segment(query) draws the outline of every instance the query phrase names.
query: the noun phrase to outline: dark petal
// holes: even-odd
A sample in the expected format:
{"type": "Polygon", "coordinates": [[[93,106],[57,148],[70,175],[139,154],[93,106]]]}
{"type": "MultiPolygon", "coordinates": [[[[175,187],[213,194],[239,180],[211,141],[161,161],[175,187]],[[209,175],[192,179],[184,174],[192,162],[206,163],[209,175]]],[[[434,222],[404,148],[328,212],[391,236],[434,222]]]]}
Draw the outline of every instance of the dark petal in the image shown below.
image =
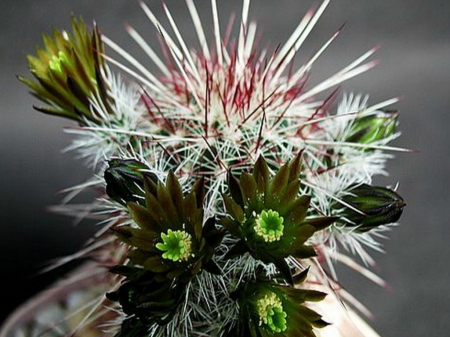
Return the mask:
{"type": "Polygon", "coordinates": [[[243,196],[242,195],[240,183],[237,178],[235,178],[232,174],[230,170],[227,173],[227,179],[229,191],[234,201],[243,208],[244,208],[243,196]]]}
{"type": "Polygon", "coordinates": [[[216,222],[214,217],[209,217],[211,218],[208,218],[203,226],[202,236],[205,237],[207,237],[209,233],[216,231],[216,222]]]}
{"type": "MultiPolygon", "coordinates": [[[[194,213],[194,217],[190,225],[194,230],[194,234],[196,238],[202,238],[203,224],[204,213],[203,208],[197,208],[194,213]]],[[[186,221],[187,225],[191,220],[188,220],[185,216],[186,221]]],[[[188,228],[185,229],[188,230],[188,228]]]]}
{"type": "Polygon", "coordinates": [[[71,101],[71,97],[65,92],[58,91],[53,85],[53,83],[48,83],[49,80],[44,79],[40,78],[37,78],[39,82],[43,89],[45,89],[46,93],[45,95],[45,99],[55,103],[55,104],[63,109],[68,109],[66,110],[71,111],[73,107],[73,102],[71,101]]]}
{"type": "Polygon", "coordinates": [[[152,213],[145,207],[142,206],[135,203],[129,203],[127,204],[130,214],[135,222],[137,223],[139,227],[143,228],[149,231],[162,232],[164,229],[156,219],[157,214],[154,208],[152,213]]]}
{"type": "Polygon", "coordinates": [[[280,168],[273,178],[270,181],[266,190],[267,195],[266,196],[266,205],[271,208],[275,206],[271,206],[269,200],[274,200],[279,202],[279,200],[284,193],[288,183],[289,175],[289,169],[287,163],[280,167],[280,168]]]}
{"type": "Polygon", "coordinates": [[[181,208],[182,216],[182,222],[188,223],[192,226],[197,227],[188,229],[190,231],[194,230],[194,233],[197,238],[201,237],[202,223],[203,219],[201,218],[198,224],[196,226],[197,218],[197,214],[198,210],[200,210],[197,205],[196,197],[195,193],[192,192],[185,196],[183,203],[179,207],[181,208]]]}
{"type": "MultiPolygon", "coordinates": [[[[157,196],[159,204],[161,208],[165,215],[164,216],[170,224],[181,224],[183,221],[178,211],[181,204],[176,207],[173,201],[172,196],[167,188],[163,184],[159,184],[157,191],[157,196]]],[[[169,175],[170,177],[170,172],[169,175]]]]}
{"type": "Polygon", "coordinates": [[[253,171],[253,175],[257,185],[258,193],[260,194],[264,194],[266,193],[266,189],[269,181],[270,174],[269,169],[266,162],[262,156],[260,157],[259,157],[255,164],[253,171]]]}
{"type": "MultiPolygon", "coordinates": [[[[98,62],[98,58],[96,58],[96,63],[94,66],[95,73],[95,77],[97,84],[98,91],[102,101],[104,104],[106,109],[109,114],[114,114],[114,112],[111,107],[111,102],[112,104],[113,100],[108,94],[109,87],[108,86],[102,74],[100,62],[98,62]]],[[[99,49],[94,47],[94,51],[99,51],[99,49]]]]}
{"type": "Polygon", "coordinates": [[[80,122],[80,120],[77,114],[75,114],[71,111],[58,109],[50,107],[45,107],[35,106],[34,104],[33,108],[38,111],[47,114],[54,115],[74,120],[75,121],[80,122]]]}
{"type": "MultiPolygon", "coordinates": [[[[88,55],[85,50],[78,50],[74,49],[74,55],[72,56],[73,64],[73,71],[66,70],[65,72],[69,74],[69,77],[76,76],[76,86],[78,86],[78,95],[83,95],[83,89],[86,93],[85,96],[95,92],[97,89],[97,84],[92,81],[92,79],[95,75],[94,63],[84,60],[83,58],[88,55]]],[[[77,97],[76,93],[71,91],[73,95],[77,97]]],[[[89,107],[91,105],[89,103],[85,106],[89,107]]]]}
{"type": "Polygon", "coordinates": [[[196,203],[197,207],[201,207],[203,204],[203,202],[205,195],[206,192],[204,184],[204,178],[202,177],[199,179],[197,179],[192,188],[192,190],[191,192],[195,193],[196,199],[196,203]]]}
{"type": "Polygon", "coordinates": [[[320,323],[324,322],[322,319],[321,315],[320,315],[316,312],[315,311],[304,306],[300,306],[298,310],[298,311],[303,319],[304,318],[310,325],[314,326],[315,321],[316,322],[320,323]]]}
{"type": "Polygon", "coordinates": [[[143,265],[144,268],[151,271],[152,272],[157,273],[161,273],[166,271],[170,269],[170,267],[162,262],[162,258],[159,256],[155,256],[147,258],[143,265]]]}
{"type": "Polygon", "coordinates": [[[292,324],[289,324],[288,332],[287,336],[292,337],[290,336],[301,337],[317,337],[313,331],[314,322],[320,320],[321,316],[317,314],[313,318],[309,313],[307,308],[297,304],[293,304],[297,307],[292,309],[292,307],[288,309],[291,314],[290,321],[291,319],[292,324]]]}
{"type": "Polygon", "coordinates": [[[169,193],[173,203],[176,206],[181,206],[183,201],[183,195],[181,187],[177,178],[171,169],[168,174],[166,182],[166,188],[168,193],[169,193]]]}
{"type": "MultiPolygon", "coordinates": [[[[187,268],[183,267],[179,266],[181,267],[171,269],[167,272],[166,277],[169,279],[174,279],[185,273],[187,270],[187,268]]],[[[196,272],[192,274],[195,274],[199,271],[196,272]]]]}
{"type": "Polygon", "coordinates": [[[289,210],[289,206],[295,201],[299,193],[300,187],[300,181],[298,180],[294,180],[288,184],[282,196],[280,196],[279,202],[279,206],[278,210],[280,214],[284,214],[289,210]]]}
{"type": "Polygon", "coordinates": [[[327,295],[326,293],[320,291],[310,290],[304,290],[307,292],[306,296],[305,296],[307,301],[311,301],[316,302],[322,301],[327,295]]]}
{"type": "Polygon", "coordinates": [[[246,206],[250,210],[254,210],[259,208],[258,204],[258,200],[257,185],[253,175],[246,173],[242,173],[240,177],[239,182],[242,194],[244,200],[241,206],[244,210],[246,206]]]}
{"type": "Polygon", "coordinates": [[[151,215],[155,220],[155,222],[160,226],[158,227],[163,228],[163,231],[166,231],[168,227],[169,228],[173,228],[173,223],[170,222],[167,215],[166,210],[162,206],[160,202],[157,198],[157,197],[151,194],[146,193],[146,208],[147,212],[151,214],[151,215]]]}
{"type": "Polygon", "coordinates": [[[286,228],[285,234],[284,234],[282,239],[284,244],[288,243],[292,247],[297,247],[301,246],[316,232],[315,228],[307,223],[303,223],[297,226],[286,228]]]}
{"type": "Polygon", "coordinates": [[[306,223],[309,225],[314,227],[316,231],[322,230],[328,227],[334,222],[340,218],[336,217],[320,217],[318,218],[310,219],[306,219],[305,222],[306,223]]]}
{"type": "Polygon", "coordinates": [[[82,90],[70,74],[71,71],[65,70],[65,76],[58,73],[49,72],[49,77],[52,81],[52,84],[59,92],[70,100],[68,107],[70,107],[81,116],[85,116],[90,120],[95,122],[95,119],[92,114],[90,103],[84,104],[86,102],[85,93],[83,96],[82,90]],[[78,91],[76,93],[72,92],[72,90],[78,91]]]}
{"type": "Polygon", "coordinates": [[[110,228],[111,232],[115,235],[122,241],[128,243],[129,243],[130,240],[129,240],[132,236],[132,230],[131,226],[127,225],[122,225],[124,226],[118,226],[110,228]]]}
{"type": "Polygon", "coordinates": [[[289,182],[299,180],[300,175],[302,166],[302,162],[301,160],[302,154],[304,152],[299,152],[295,157],[294,159],[290,161],[289,166],[290,171],[289,182]]]}
{"type": "Polygon", "coordinates": [[[223,195],[223,199],[227,213],[238,222],[241,224],[244,222],[245,218],[243,209],[232,199],[226,195],[223,195]]]}
{"type": "Polygon", "coordinates": [[[284,216],[285,216],[286,220],[290,221],[292,224],[297,225],[304,220],[308,210],[310,203],[311,197],[306,195],[302,195],[290,203],[285,205],[281,205],[282,208],[286,208],[284,216]]]}
{"type": "Polygon", "coordinates": [[[216,226],[216,221],[214,217],[209,217],[211,218],[208,218],[203,227],[202,233],[202,237],[206,240],[207,245],[213,249],[216,247],[220,245],[225,234],[225,231],[222,229],[218,229],[216,226]]]}
{"type": "MultiPolygon", "coordinates": [[[[149,253],[149,252],[138,249],[133,249],[128,252],[127,257],[129,260],[133,262],[133,264],[141,266],[145,263],[150,256],[155,256],[155,254],[153,253],[149,253]]],[[[160,251],[158,251],[158,256],[160,255],[160,251]]]]}
{"type": "MultiPolygon", "coordinates": [[[[68,76],[67,79],[67,86],[70,91],[70,92],[83,106],[84,107],[89,108],[91,104],[90,103],[89,99],[86,94],[76,81],[72,76],[68,76]]],[[[84,74],[84,71],[79,72],[84,74]]],[[[78,58],[74,60],[78,61],[78,58]]],[[[79,73],[76,74],[79,75],[79,73]]]]}
{"type": "Polygon", "coordinates": [[[140,268],[123,265],[117,265],[110,268],[109,271],[112,273],[124,276],[128,278],[132,278],[136,277],[145,272],[141,269],[140,268]]]}
{"type": "Polygon", "coordinates": [[[285,280],[288,284],[293,285],[294,283],[294,281],[292,275],[292,271],[285,259],[286,258],[280,258],[276,259],[273,259],[273,262],[279,271],[283,276],[285,280]]]}
{"type": "Polygon", "coordinates": [[[327,322],[320,318],[321,319],[314,320],[312,323],[313,326],[317,328],[323,328],[331,324],[327,322]]]}
{"type": "Polygon", "coordinates": [[[156,196],[157,192],[158,181],[156,177],[157,176],[146,176],[148,175],[144,176],[144,185],[145,195],[151,195],[156,196]]]}
{"type": "Polygon", "coordinates": [[[226,230],[233,236],[239,238],[243,236],[241,227],[239,223],[233,219],[227,216],[219,218],[219,221],[226,230]]]}
{"type": "Polygon", "coordinates": [[[301,259],[313,257],[317,255],[313,247],[312,246],[302,245],[295,249],[295,250],[291,255],[297,258],[301,259]]]}
{"type": "Polygon", "coordinates": [[[158,251],[155,245],[157,241],[161,239],[160,233],[139,229],[132,228],[130,231],[131,236],[127,243],[136,248],[144,252],[153,252],[158,251]]]}
{"type": "Polygon", "coordinates": [[[300,284],[304,282],[308,274],[310,267],[307,267],[307,268],[300,272],[300,273],[293,275],[293,280],[294,284],[300,284]]]}

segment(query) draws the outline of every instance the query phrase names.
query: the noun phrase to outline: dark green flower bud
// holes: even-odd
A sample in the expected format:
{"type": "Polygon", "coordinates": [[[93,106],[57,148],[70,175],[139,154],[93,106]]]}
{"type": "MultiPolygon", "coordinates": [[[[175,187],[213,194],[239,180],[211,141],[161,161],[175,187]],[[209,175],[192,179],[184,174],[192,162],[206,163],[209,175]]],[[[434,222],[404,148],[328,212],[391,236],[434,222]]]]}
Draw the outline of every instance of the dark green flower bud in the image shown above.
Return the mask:
{"type": "Polygon", "coordinates": [[[157,176],[149,172],[148,173],[148,168],[145,164],[133,159],[112,159],[108,161],[109,166],[104,173],[104,177],[106,184],[106,192],[109,197],[122,205],[126,205],[127,202],[134,202],[142,205],[145,204],[144,180],[149,179],[157,183],[157,176]]]}
{"type": "Polygon", "coordinates": [[[349,190],[349,194],[342,198],[343,203],[339,206],[345,208],[338,214],[349,221],[344,224],[351,226],[357,226],[356,230],[359,232],[365,232],[379,226],[395,222],[399,219],[402,214],[405,203],[402,197],[394,191],[385,187],[373,186],[366,184],[362,184],[349,190]]]}
{"type": "Polygon", "coordinates": [[[397,111],[389,111],[380,111],[376,114],[365,116],[355,118],[350,135],[345,141],[363,144],[369,144],[392,136],[395,132],[398,121],[398,115],[397,111]]]}
{"type": "Polygon", "coordinates": [[[29,87],[35,97],[44,102],[44,106],[34,107],[39,111],[77,121],[81,125],[86,125],[86,119],[98,124],[102,123],[103,117],[94,111],[91,102],[94,98],[103,105],[108,113],[113,114],[112,104],[114,99],[108,94],[109,87],[104,74],[107,68],[103,54],[103,46],[100,33],[97,26],[90,32],[82,19],[72,18],[72,34],[66,31],[53,30],[53,35],[43,35],[44,46],[37,49],[36,55],[28,55],[28,61],[31,74],[34,76],[34,80],[24,77],[19,77],[19,80],[29,87]]]}
{"type": "MultiPolygon", "coordinates": [[[[305,302],[318,302],[324,299],[326,294],[318,291],[299,288],[299,283],[296,287],[284,286],[268,280],[256,280],[258,281],[246,283],[243,287],[231,295],[238,301],[240,310],[240,315],[238,323],[228,336],[250,337],[271,336],[283,336],[287,337],[304,336],[315,337],[314,328],[322,328],[328,325],[319,314],[306,306],[305,302]]],[[[306,277],[307,269],[303,275],[306,277]]]]}
{"type": "Polygon", "coordinates": [[[128,266],[115,266],[109,271],[126,277],[123,282],[117,290],[106,294],[107,298],[113,301],[119,302],[125,314],[129,317],[135,318],[122,325],[121,336],[133,336],[127,333],[140,329],[148,328],[155,323],[161,325],[167,324],[172,318],[185,293],[185,284],[178,282],[160,281],[156,279],[154,273],[148,271],[141,268],[128,266]]]}

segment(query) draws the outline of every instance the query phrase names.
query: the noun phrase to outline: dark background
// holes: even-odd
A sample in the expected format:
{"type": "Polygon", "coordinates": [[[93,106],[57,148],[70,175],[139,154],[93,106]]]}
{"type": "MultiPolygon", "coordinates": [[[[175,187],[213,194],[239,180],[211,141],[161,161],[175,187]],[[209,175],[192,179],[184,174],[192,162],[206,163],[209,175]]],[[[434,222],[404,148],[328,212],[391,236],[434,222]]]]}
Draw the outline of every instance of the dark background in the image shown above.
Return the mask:
{"type": "MultiPolygon", "coordinates": [[[[333,0],[300,54],[299,59],[308,57],[337,29],[345,22],[344,31],[314,67],[312,81],[326,78],[375,45],[382,45],[375,57],[381,61],[376,68],[346,83],[342,91],[370,94],[370,104],[401,95],[403,100],[395,106],[401,110],[400,127],[403,134],[393,145],[419,150],[415,153],[399,154],[387,165],[391,176],[376,178],[378,184],[392,185],[399,181],[399,192],[406,198],[407,206],[399,227],[395,228],[384,242],[386,254],[372,253],[379,265],[377,271],[391,285],[392,290],[383,289],[344,269],[340,270],[341,281],[376,315],[372,324],[383,337],[397,337],[448,336],[450,329],[450,270],[448,266],[450,231],[448,220],[449,199],[450,68],[450,2],[442,0],[417,1],[411,0],[379,0],[375,1],[333,0]]],[[[35,273],[49,259],[74,252],[94,230],[88,221],[75,226],[72,218],[50,213],[46,207],[60,203],[62,196],[56,192],[90,178],[90,172],[74,154],[60,151],[70,143],[71,136],[63,133],[63,127],[71,125],[68,121],[40,114],[31,108],[37,102],[17,79],[15,75],[28,75],[26,55],[42,44],[41,34],[53,28],[70,29],[71,14],[82,15],[86,22],[96,21],[103,33],[135,54],[136,47],[123,28],[124,22],[129,22],[156,45],[155,31],[142,12],[137,1],[87,0],[70,1],[50,0],[3,0],[0,5],[0,257],[1,274],[0,295],[0,320],[4,319],[16,306],[57,277],[61,271],[39,276],[35,273]]],[[[272,45],[285,42],[308,8],[319,1],[293,0],[263,1],[253,0],[249,18],[257,20],[263,35],[262,45],[272,45]]],[[[194,42],[194,34],[184,1],[167,0],[186,39],[194,42]]],[[[223,28],[230,13],[240,11],[242,1],[218,0],[223,28]]],[[[204,14],[205,28],[211,25],[209,0],[196,1],[198,10],[204,14]]],[[[148,5],[163,18],[159,0],[147,0],[148,5]]]]}

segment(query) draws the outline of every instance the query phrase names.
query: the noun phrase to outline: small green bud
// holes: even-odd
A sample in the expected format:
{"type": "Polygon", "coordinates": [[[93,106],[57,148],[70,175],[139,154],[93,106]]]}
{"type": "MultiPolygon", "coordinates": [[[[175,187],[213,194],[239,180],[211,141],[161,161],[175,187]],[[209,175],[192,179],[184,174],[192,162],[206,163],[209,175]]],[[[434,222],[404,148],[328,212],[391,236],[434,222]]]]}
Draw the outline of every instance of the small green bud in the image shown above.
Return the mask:
{"type": "Polygon", "coordinates": [[[395,132],[397,124],[397,119],[398,115],[396,111],[381,111],[373,115],[358,117],[354,120],[350,136],[346,140],[347,142],[351,142],[363,144],[369,144],[392,136],[395,132]]]}
{"type": "Polygon", "coordinates": [[[170,228],[165,235],[165,233],[161,233],[161,237],[164,243],[157,243],[155,247],[164,252],[162,256],[165,259],[171,260],[175,262],[180,261],[187,261],[192,253],[192,236],[184,231],[176,230],[178,231],[172,231],[170,228]]]}
{"type": "Polygon", "coordinates": [[[158,180],[155,175],[145,171],[149,168],[144,164],[136,160],[130,159],[125,160],[119,159],[112,159],[108,161],[109,167],[105,170],[104,177],[106,184],[106,192],[109,197],[119,203],[124,205],[128,202],[134,202],[139,204],[143,204],[145,196],[144,185],[144,178],[148,178],[154,181],[158,180]]]}
{"type": "Polygon", "coordinates": [[[365,232],[382,225],[396,222],[402,214],[405,203],[402,197],[394,191],[387,188],[363,184],[349,190],[349,194],[341,199],[343,202],[358,210],[357,211],[347,206],[339,205],[344,208],[340,215],[351,221],[344,223],[349,226],[358,226],[356,230],[360,232],[365,232]]]}

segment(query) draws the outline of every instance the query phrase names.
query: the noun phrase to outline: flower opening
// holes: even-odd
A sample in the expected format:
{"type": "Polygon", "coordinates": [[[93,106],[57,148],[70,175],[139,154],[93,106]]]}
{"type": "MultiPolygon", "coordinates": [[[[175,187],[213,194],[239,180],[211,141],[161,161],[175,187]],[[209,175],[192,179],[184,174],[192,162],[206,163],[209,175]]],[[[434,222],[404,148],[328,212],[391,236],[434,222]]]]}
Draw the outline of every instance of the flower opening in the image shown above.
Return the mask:
{"type": "Polygon", "coordinates": [[[263,210],[258,216],[255,221],[254,231],[258,236],[262,237],[265,242],[270,242],[279,241],[283,234],[284,227],[283,223],[284,219],[277,211],[271,210],[263,210]]]}
{"type": "Polygon", "coordinates": [[[265,326],[269,331],[279,333],[285,331],[287,328],[286,320],[287,314],[283,309],[282,303],[280,298],[273,292],[269,292],[260,297],[256,302],[257,312],[260,318],[259,326],[265,326]]]}
{"type": "Polygon", "coordinates": [[[187,261],[190,256],[192,252],[191,248],[192,244],[191,235],[183,231],[178,230],[173,232],[170,228],[165,235],[165,233],[161,233],[161,237],[164,243],[157,243],[156,246],[158,249],[164,252],[162,256],[165,259],[171,260],[175,262],[178,261],[187,261]]]}

